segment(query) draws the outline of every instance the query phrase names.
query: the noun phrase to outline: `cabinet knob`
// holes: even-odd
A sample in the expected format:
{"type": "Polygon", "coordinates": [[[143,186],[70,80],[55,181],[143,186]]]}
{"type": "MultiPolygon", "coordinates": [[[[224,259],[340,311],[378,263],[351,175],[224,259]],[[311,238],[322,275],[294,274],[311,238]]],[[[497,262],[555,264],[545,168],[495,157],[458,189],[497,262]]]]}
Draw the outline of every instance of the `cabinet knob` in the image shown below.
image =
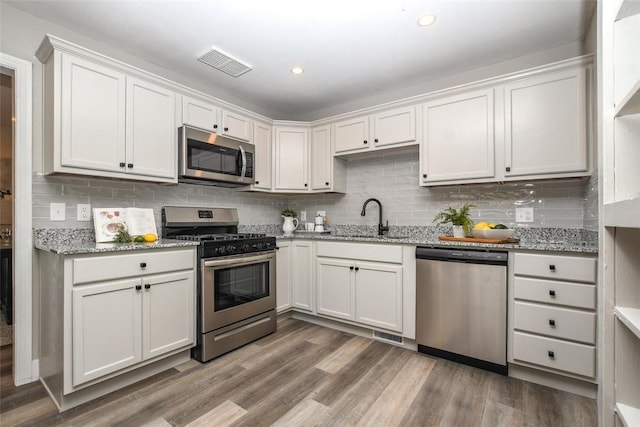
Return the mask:
{"type": "Polygon", "coordinates": [[[144,287],[146,289],[150,289],[151,285],[149,284],[145,284],[144,287]]]}
{"type": "Polygon", "coordinates": [[[120,162],[119,165],[119,167],[124,168],[125,166],[125,162],[120,162]]]}
{"type": "Polygon", "coordinates": [[[548,356],[550,359],[554,359],[555,357],[554,351],[548,351],[548,356]]]}
{"type": "Polygon", "coordinates": [[[556,291],[554,290],[549,290],[549,296],[551,297],[555,297],[556,295],[556,291]]]}
{"type": "Polygon", "coordinates": [[[549,326],[554,327],[556,326],[555,320],[553,319],[549,319],[548,324],[549,322],[549,326]]]}
{"type": "Polygon", "coordinates": [[[511,171],[511,167],[506,167],[505,171],[506,169],[506,172],[510,172],[511,171]]]}
{"type": "Polygon", "coordinates": [[[127,166],[129,168],[133,168],[134,165],[132,163],[128,163],[127,166]]]}
{"type": "Polygon", "coordinates": [[[355,269],[355,271],[359,271],[359,267],[356,266],[355,269]]]}
{"type": "Polygon", "coordinates": [[[427,174],[423,174],[422,176],[423,178],[427,178],[427,174]]]}
{"type": "Polygon", "coordinates": [[[549,265],[549,267],[550,271],[554,271],[555,273],[556,269],[556,266],[552,264],[553,265],[549,265]]]}
{"type": "Polygon", "coordinates": [[[307,187],[308,185],[309,184],[305,183],[304,186],[307,187]]]}
{"type": "Polygon", "coordinates": [[[225,127],[224,130],[226,132],[230,129],[227,127],[225,127]]]}
{"type": "Polygon", "coordinates": [[[135,288],[138,292],[139,291],[142,289],[142,286],[140,285],[136,285],[135,288]]]}
{"type": "Polygon", "coordinates": [[[142,262],[138,265],[140,265],[140,268],[146,268],[147,266],[146,262],[142,262]]]}
{"type": "Polygon", "coordinates": [[[354,266],[350,266],[350,268],[349,266],[350,270],[354,271],[352,270],[354,270],[354,266]]]}
{"type": "Polygon", "coordinates": [[[215,123],[213,126],[213,129],[217,129],[218,127],[217,123],[216,125],[215,123]]]}
{"type": "Polygon", "coordinates": [[[255,184],[258,185],[259,183],[259,181],[255,181],[255,184]]]}
{"type": "Polygon", "coordinates": [[[364,144],[367,144],[369,142],[366,140],[364,140],[364,144]]]}
{"type": "Polygon", "coordinates": [[[376,138],[375,140],[374,138],[374,142],[377,143],[380,141],[376,138]]]}
{"type": "Polygon", "coordinates": [[[329,182],[325,182],[325,185],[328,186],[329,186],[329,182]]]}
{"type": "Polygon", "coordinates": [[[275,250],[279,250],[281,248],[277,246],[276,245],[275,250]]]}

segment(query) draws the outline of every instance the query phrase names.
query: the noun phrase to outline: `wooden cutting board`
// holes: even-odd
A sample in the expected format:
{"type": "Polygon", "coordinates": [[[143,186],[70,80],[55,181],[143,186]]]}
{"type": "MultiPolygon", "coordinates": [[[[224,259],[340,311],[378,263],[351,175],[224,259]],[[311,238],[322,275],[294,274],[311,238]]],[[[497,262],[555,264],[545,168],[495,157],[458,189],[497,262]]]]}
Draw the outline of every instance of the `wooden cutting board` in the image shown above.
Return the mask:
{"type": "Polygon", "coordinates": [[[518,238],[496,239],[485,238],[467,237],[460,238],[456,237],[448,236],[439,236],[439,240],[446,241],[464,242],[475,243],[498,244],[515,243],[519,243],[520,239],[518,238]]]}

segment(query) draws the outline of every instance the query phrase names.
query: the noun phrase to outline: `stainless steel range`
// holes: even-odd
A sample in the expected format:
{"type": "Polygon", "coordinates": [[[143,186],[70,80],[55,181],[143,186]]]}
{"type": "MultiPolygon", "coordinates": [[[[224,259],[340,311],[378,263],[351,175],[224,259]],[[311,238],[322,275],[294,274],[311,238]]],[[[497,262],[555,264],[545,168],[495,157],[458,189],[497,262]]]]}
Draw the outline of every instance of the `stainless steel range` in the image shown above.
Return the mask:
{"type": "Polygon", "coordinates": [[[185,207],[163,207],[162,212],[162,234],[164,238],[195,240],[201,242],[198,251],[198,286],[197,345],[193,350],[193,357],[204,362],[266,335],[276,331],[275,258],[275,238],[261,234],[237,233],[238,217],[237,210],[232,208],[185,207]]]}

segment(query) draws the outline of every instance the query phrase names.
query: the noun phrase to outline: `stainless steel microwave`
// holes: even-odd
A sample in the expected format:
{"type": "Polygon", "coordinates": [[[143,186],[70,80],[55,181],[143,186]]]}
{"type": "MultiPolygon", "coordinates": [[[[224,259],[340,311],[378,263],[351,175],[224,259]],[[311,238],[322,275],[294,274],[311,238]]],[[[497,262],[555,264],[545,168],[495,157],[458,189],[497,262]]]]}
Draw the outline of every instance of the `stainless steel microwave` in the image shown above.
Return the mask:
{"type": "Polygon", "coordinates": [[[213,185],[231,187],[253,184],[254,180],[254,145],[210,132],[187,126],[183,126],[179,129],[179,182],[213,185]]]}

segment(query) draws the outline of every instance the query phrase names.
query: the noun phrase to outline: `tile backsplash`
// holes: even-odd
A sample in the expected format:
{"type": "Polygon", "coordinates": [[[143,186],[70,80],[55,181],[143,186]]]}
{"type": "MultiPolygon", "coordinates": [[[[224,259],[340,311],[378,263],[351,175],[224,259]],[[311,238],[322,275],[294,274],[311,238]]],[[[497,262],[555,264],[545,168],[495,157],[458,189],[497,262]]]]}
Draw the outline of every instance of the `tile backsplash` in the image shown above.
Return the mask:
{"type": "Polygon", "coordinates": [[[86,228],[93,227],[93,222],[77,222],[76,217],[76,205],[80,203],[98,207],[133,207],[154,208],[157,225],[160,226],[160,207],[167,205],[191,206],[238,207],[240,224],[281,224],[280,211],[287,206],[299,212],[306,209],[309,222],[318,210],[325,210],[330,224],[349,224],[372,225],[378,222],[377,204],[368,204],[365,218],[360,215],[363,203],[367,198],[374,197],[382,201],[384,221],[389,220],[389,225],[417,226],[432,225],[433,216],[449,205],[458,206],[469,202],[477,206],[472,211],[473,220],[484,220],[515,226],[515,207],[531,207],[534,211],[534,222],[516,224],[521,227],[552,227],[597,229],[597,178],[552,180],[494,184],[475,184],[423,188],[418,185],[419,166],[417,151],[390,153],[375,157],[348,161],[347,169],[347,194],[325,194],[285,195],[245,192],[234,189],[188,184],[171,185],[77,176],[49,176],[33,175],[33,228],[77,227],[86,228]],[[66,221],[49,221],[49,206],[51,202],[66,202],[66,221]]]}

